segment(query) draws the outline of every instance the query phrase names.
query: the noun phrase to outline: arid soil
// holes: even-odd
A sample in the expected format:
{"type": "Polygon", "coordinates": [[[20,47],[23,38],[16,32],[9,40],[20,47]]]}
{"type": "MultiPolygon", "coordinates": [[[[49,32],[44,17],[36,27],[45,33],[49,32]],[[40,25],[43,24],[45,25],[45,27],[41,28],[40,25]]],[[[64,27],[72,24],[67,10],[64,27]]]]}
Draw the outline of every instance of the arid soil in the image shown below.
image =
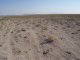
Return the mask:
{"type": "Polygon", "coordinates": [[[0,60],[80,60],[80,15],[35,15],[33,16],[12,16],[4,17],[0,17],[0,60]]]}

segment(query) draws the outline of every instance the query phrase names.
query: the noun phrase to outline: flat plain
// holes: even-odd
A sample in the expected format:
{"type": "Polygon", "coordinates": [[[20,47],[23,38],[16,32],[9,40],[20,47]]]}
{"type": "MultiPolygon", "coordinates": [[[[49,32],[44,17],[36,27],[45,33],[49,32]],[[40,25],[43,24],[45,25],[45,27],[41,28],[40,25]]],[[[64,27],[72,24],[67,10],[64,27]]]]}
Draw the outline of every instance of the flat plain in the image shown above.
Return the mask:
{"type": "Polygon", "coordinates": [[[64,14],[65,15],[57,14],[59,15],[56,14],[52,15],[41,15],[19,16],[8,16],[0,17],[0,60],[80,60],[80,15],[75,14],[71,15],[67,14],[68,15],[64,14]]]}

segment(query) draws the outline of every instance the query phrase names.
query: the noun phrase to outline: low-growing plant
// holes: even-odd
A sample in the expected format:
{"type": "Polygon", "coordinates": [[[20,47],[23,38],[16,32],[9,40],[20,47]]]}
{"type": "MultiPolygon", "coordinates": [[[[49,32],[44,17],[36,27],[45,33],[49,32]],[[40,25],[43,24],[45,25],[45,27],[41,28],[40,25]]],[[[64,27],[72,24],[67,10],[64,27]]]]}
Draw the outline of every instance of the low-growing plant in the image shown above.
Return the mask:
{"type": "Polygon", "coordinates": [[[47,51],[43,51],[43,55],[47,55],[49,52],[49,50],[45,50],[47,51]]]}
{"type": "Polygon", "coordinates": [[[49,44],[54,42],[55,39],[56,41],[56,37],[52,36],[49,36],[48,38],[44,40],[41,44],[49,44]]]}

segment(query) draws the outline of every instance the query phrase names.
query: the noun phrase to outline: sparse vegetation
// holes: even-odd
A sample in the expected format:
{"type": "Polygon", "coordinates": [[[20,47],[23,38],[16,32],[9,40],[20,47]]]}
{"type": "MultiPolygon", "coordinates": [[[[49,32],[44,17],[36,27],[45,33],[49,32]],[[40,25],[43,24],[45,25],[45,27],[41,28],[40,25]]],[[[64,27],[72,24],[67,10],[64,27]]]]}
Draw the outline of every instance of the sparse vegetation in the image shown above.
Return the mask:
{"type": "Polygon", "coordinates": [[[53,36],[49,36],[48,38],[44,40],[41,44],[43,45],[44,44],[49,44],[55,42],[53,41],[57,39],[53,36]]]}
{"type": "Polygon", "coordinates": [[[66,16],[62,15],[47,15],[43,16],[45,15],[39,16],[40,15],[36,16],[38,15],[34,16],[21,16],[9,17],[1,18],[5,20],[1,20],[0,23],[0,60],[9,60],[7,59],[11,60],[13,57],[13,60],[21,60],[19,59],[24,60],[47,60],[45,59],[50,60],[80,60],[80,53],[79,55],[80,49],[80,23],[79,25],[80,21],[80,17],[76,18],[74,14],[74,17],[72,14],[71,16],[65,15],[66,16]],[[74,19],[71,19],[71,17],[72,15],[73,16],[72,18],[74,19]],[[8,58],[10,57],[11,59],[8,58]]]}
{"type": "Polygon", "coordinates": [[[38,24],[34,26],[38,27],[41,26],[39,25],[41,24],[38,24]]]}
{"type": "Polygon", "coordinates": [[[0,47],[2,47],[2,44],[0,44],[0,47]]]}
{"type": "Polygon", "coordinates": [[[26,30],[23,28],[20,30],[25,32],[26,30]]]}
{"type": "Polygon", "coordinates": [[[20,55],[21,54],[21,50],[20,50],[17,48],[13,48],[12,51],[13,55],[20,55]]]}
{"type": "Polygon", "coordinates": [[[65,53],[70,54],[72,53],[68,51],[65,53]]]}
{"type": "Polygon", "coordinates": [[[49,50],[45,50],[47,51],[43,51],[43,55],[47,55],[49,52],[49,50]]]}

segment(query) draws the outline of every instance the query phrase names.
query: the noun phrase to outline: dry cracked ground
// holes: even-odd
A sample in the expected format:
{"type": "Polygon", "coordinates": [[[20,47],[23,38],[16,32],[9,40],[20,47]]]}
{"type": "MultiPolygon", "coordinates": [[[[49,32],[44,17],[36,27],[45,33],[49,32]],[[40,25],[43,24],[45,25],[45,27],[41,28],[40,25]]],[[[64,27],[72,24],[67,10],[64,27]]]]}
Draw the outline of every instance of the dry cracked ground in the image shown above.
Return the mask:
{"type": "Polygon", "coordinates": [[[4,17],[0,17],[0,60],[80,60],[80,15],[36,15],[34,16],[12,16],[4,17]]]}

